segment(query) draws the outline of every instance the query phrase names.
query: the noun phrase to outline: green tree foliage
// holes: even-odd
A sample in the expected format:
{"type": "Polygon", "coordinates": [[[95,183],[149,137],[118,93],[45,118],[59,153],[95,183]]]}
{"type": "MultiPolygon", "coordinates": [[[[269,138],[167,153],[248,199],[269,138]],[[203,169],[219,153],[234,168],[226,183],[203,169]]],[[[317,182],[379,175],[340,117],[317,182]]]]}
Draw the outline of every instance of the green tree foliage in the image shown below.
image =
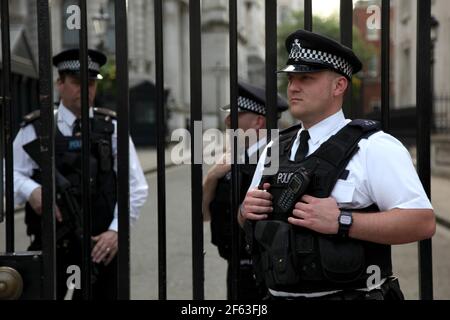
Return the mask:
{"type": "Polygon", "coordinates": [[[108,59],[108,62],[102,67],[100,72],[104,79],[97,81],[97,87],[96,106],[103,107],[107,107],[112,109],[116,109],[115,104],[117,88],[116,83],[116,62],[112,59],[108,59]]]}
{"type": "Polygon", "coordinates": [[[110,94],[114,94],[115,96],[116,90],[116,62],[112,59],[108,59],[108,61],[101,69],[101,73],[103,77],[103,79],[99,81],[98,82],[98,90],[99,94],[107,93],[110,94]]]}
{"type": "MultiPolygon", "coordinates": [[[[278,64],[280,69],[285,65],[288,55],[285,45],[285,40],[289,34],[296,30],[304,28],[304,16],[303,11],[292,13],[292,19],[278,27],[278,64]]],[[[339,19],[335,14],[326,18],[319,16],[313,16],[313,31],[339,41],[340,36],[339,19]]],[[[367,66],[372,56],[376,54],[376,50],[375,47],[365,41],[363,37],[357,28],[353,26],[353,49],[356,54],[362,61],[363,65],[367,66]]],[[[359,95],[361,82],[360,73],[353,77],[353,95],[355,100],[357,100],[359,95]]],[[[282,76],[278,80],[279,86],[279,92],[285,95],[287,86],[287,78],[282,76]]]]}

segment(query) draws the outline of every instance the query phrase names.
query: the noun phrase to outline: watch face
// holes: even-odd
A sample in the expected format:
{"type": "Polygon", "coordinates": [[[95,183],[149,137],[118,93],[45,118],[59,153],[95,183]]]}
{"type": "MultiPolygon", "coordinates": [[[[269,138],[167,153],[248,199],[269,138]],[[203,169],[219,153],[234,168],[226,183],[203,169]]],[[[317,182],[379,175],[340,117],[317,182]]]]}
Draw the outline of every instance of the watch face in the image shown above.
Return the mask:
{"type": "Polygon", "coordinates": [[[340,223],[344,225],[350,225],[352,221],[352,220],[351,216],[345,215],[341,215],[340,218],[340,223]]]}

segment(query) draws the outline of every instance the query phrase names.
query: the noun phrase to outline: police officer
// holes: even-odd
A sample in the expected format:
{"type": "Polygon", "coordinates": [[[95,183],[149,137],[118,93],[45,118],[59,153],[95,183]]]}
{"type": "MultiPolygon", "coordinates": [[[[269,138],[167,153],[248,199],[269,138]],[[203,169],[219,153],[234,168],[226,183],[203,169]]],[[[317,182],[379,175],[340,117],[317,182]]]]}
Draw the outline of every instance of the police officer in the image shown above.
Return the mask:
{"type": "MultiPolygon", "coordinates": [[[[88,50],[89,98],[91,125],[91,158],[92,236],[93,288],[93,299],[116,299],[117,260],[116,255],[118,248],[118,228],[116,184],[117,174],[117,136],[115,111],[93,107],[97,85],[97,79],[101,79],[100,68],[106,63],[107,57],[97,50],[88,50]]],[[[59,74],[56,84],[60,97],[60,102],[55,118],[56,127],[55,140],[55,160],[56,170],[68,180],[73,191],[70,195],[82,209],[81,196],[82,175],[81,170],[81,89],[79,49],[70,49],[53,56],[53,63],[59,74]]],[[[40,182],[39,156],[33,155],[38,145],[41,125],[39,109],[26,116],[14,142],[14,192],[16,205],[26,202],[26,216],[27,234],[33,237],[29,250],[42,250],[41,236],[42,194],[40,182]]],[[[74,227],[63,232],[64,218],[69,216],[58,206],[56,210],[57,226],[57,262],[57,296],[59,300],[66,296],[67,268],[70,264],[81,266],[81,242],[74,227]]],[[[148,187],[133,144],[130,138],[130,218],[132,223],[138,218],[140,209],[146,200],[148,187]]],[[[80,298],[80,290],[75,290],[73,298],[80,298]]]]}
{"type": "MultiPolygon", "coordinates": [[[[203,187],[203,209],[205,220],[211,219],[211,229],[212,243],[218,247],[219,255],[228,261],[227,276],[227,298],[231,299],[231,220],[231,158],[230,154],[226,153],[223,160],[211,167],[204,180],[203,187]]],[[[256,141],[250,142],[243,146],[244,157],[241,153],[240,166],[240,199],[243,199],[248,188],[255,170],[258,156],[263,150],[266,144],[266,119],[265,89],[261,88],[239,80],[238,85],[238,127],[244,135],[253,136],[256,141]]],[[[251,258],[245,248],[246,243],[242,232],[240,232],[239,247],[238,295],[236,299],[261,299],[267,296],[267,289],[262,282],[256,283],[251,258]]],[[[278,116],[288,108],[286,101],[279,95],[278,100],[278,116]]],[[[227,128],[231,127],[230,113],[224,118],[227,128]]],[[[230,105],[221,108],[226,112],[230,112],[230,105]]]]}
{"type": "Polygon", "coordinates": [[[435,219],[434,212],[417,175],[408,151],[397,139],[381,131],[377,122],[369,120],[346,120],[342,111],[344,93],[351,84],[352,75],[362,69],[361,61],[350,49],[322,35],[298,29],[288,36],[285,44],[290,58],[282,72],[288,75],[287,95],[291,114],[302,123],[280,133],[280,138],[267,148],[279,145],[279,168],[276,175],[266,175],[264,171],[266,151],[262,154],[250,187],[238,214],[239,222],[251,235],[254,242],[252,248],[259,276],[264,278],[272,299],[404,299],[397,280],[392,276],[391,245],[408,243],[432,237],[435,232],[435,219]]]}

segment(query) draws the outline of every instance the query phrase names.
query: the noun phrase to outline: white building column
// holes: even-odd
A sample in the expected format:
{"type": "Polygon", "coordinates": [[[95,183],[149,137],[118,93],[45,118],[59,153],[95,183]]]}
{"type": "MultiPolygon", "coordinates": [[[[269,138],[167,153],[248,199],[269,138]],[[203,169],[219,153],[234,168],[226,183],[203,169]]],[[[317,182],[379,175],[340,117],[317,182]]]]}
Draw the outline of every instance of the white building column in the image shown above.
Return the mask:
{"type": "Polygon", "coordinates": [[[180,36],[180,28],[179,5],[177,0],[167,0],[163,2],[164,16],[164,27],[163,25],[164,33],[164,57],[165,55],[164,63],[165,81],[170,88],[172,96],[173,96],[178,104],[181,100],[180,90],[181,86],[181,79],[180,75],[181,69],[180,65],[181,63],[181,55],[180,36]]]}
{"type": "Polygon", "coordinates": [[[131,21],[135,26],[135,34],[136,40],[135,44],[136,56],[135,55],[136,61],[136,70],[138,74],[143,75],[145,72],[145,41],[146,33],[144,21],[145,20],[144,16],[145,12],[144,7],[144,0],[133,0],[134,4],[136,7],[135,16],[133,21],[131,21]]]}
{"type": "Polygon", "coordinates": [[[417,25],[417,13],[415,9],[415,2],[400,0],[394,0],[392,6],[394,13],[393,39],[394,47],[394,90],[395,98],[393,108],[398,108],[414,106],[416,102],[416,79],[417,43],[416,34],[411,32],[417,25]]]}
{"type": "Polygon", "coordinates": [[[181,64],[181,72],[180,76],[181,82],[181,99],[180,101],[181,105],[186,107],[190,105],[190,59],[189,48],[190,50],[189,41],[190,37],[189,30],[189,8],[187,4],[180,2],[180,30],[181,34],[180,43],[182,49],[180,54],[181,64]]]}
{"type": "Polygon", "coordinates": [[[215,128],[223,128],[224,113],[220,111],[219,107],[229,104],[229,69],[229,42],[228,9],[227,1],[221,0],[217,1],[213,0],[204,0],[202,6],[203,19],[202,30],[203,34],[202,39],[202,59],[203,69],[202,73],[203,93],[203,111],[204,129],[215,128]]]}
{"type": "Polygon", "coordinates": [[[264,6],[261,1],[256,0],[246,1],[245,10],[247,24],[245,24],[245,37],[248,41],[247,46],[248,55],[246,63],[248,70],[248,81],[255,85],[264,86],[265,84],[265,11],[264,6]]]}
{"type": "Polygon", "coordinates": [[[146,65],[146,73],[148,77],[154,81],[155,77],[155,41],[154,18],[154,1],[146,1],[145,4],[144,22],[145,28],[145,35],[144,39],[145,43],[144,60],[149,64],[148,68],[146,65]]]}
{"type": "Polygon", "coordinates": [[[182,103],[183,99],[182,94],[182,84],[183,76],[180,74],[184,71],[181,65],[182,61],[181,57],[184,53],[181,44],[181,37],[180,12],[179,1],[173,0],[167,0],[163,2],[163,7],[164,53],[164,76],[166,87],[170,90],[169,95],[169,103],[171,110],[171,118],[169,122],[169,130],[180,128],[184,128],[186,124],[185,115],[188,111],[182,103]]]}

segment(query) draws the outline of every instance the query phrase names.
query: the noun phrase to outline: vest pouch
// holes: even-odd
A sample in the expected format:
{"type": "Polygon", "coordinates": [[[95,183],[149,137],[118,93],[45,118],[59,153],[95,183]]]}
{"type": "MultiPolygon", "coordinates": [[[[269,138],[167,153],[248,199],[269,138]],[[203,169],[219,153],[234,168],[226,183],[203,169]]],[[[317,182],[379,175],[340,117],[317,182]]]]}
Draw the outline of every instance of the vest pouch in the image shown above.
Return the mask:
{"type": "Polygon", "coordinates": [[[298,227],[294,227],[295,233],[295,245],[297,258],[299,267],[298,266],[298,271],[300,275],[301,280],[313,281],[316,280],[323,280],[323,275],[321,271],[321,265],[320,258],[318,250],[318,236],[310,230],[303,228],[298,227]]]}
{"type": "Polygon", "coordinates": [[[97,142],[97,146],[100,164],[99,167],[101,171],[105,172],[109,172],[112,168],[113,164],[112,163],[112,149],[110,143],[106,140],[102,139],[97,142]]]}
{"type": "Polygon", "coordinates": [[[228,260],[231,259],[231,249],[230,245],[231,241],[230,229],[228,221],[225,219],[230,219],[229,215],[225,215],[224,212],[219,212],[211,211],[210,229],[211,233],[211,243],[215,245],[218,249],[219,255],[223,258],[228,260]]]}
{"type": "Polygon", "coordinates": [[[345,283],[354,281],[358,279],[364,271],[365,261],[364,249],[361,243],[352,239],[344,239],[336,237],[331,238],[320,235],[318,240],[323,274],[329,281],[340,283],[345,283]]]}
{"type": "Polygon", "coordinates": [[[230,186],[229,181],[223,178],[219,179],[214,197],[209,206],[211,215],[210,220],[211,241],[218,249],[219,255],[226,260],[231,260],[231,223],[230,221],[231,215],[229,207],[230,186]]]}
{"type": "Polygon", "coordinates": [[[294,248],[295,240],[292,225],[282,221],[274,220],[256,221],[255,228],[255,239],[259,246],[261,255],[260,265],[263,273],[266,286],[273,287],[280,285],[293,285],[299,282],[298,263],[294,248]]]}

